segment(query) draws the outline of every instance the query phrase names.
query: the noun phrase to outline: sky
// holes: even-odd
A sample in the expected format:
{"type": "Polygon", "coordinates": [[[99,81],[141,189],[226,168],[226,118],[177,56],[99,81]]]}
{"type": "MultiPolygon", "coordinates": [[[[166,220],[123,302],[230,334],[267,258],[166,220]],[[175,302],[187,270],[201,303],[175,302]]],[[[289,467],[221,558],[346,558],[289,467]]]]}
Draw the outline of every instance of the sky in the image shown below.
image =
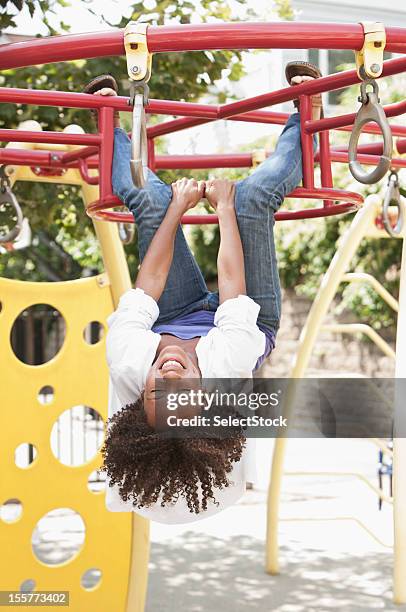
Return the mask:
{"type": "MultiPolygon", "coordinates": [[[[76,0],[70,0],[71,7],[57,9],[57,15],[63,15],[63,21],[71,26],[70,33],[82,33],[92,31],[102,31],[110,28],[103,20],[92,14],[85,8],[84,3],[76,0]]],[[[132,1],[126,0],[90,0],[85,4],[91,9],[98,12],[102,12],[106,20],[111,23],[117,23],[123,15],[130,17],[132,1]]],[[[30,17],[27,7],[25,7],[16,18],[17,28],[6,30],[21,34],[37,34],[47,35],[47,30],[42,22],[40,13],[37,11],[33,18],[30,17]]],[[[259,15],[261,19],[266,18],[270,2],[266,0],[251,0],[247,5],[255,6],[255,10],[259,15]]],[[[234,0],[228,0],[228,4],[232,5],[235,18],[243,15],[243,9],[234,0]]],[[[155,0],[144,0],[144,7],[153,9],[155,5],[155,0]]],[[[197,12],[194,20],[198,20],[197,12]]],[[[51,18],[51,23],[54,23],[51,18]]]]}

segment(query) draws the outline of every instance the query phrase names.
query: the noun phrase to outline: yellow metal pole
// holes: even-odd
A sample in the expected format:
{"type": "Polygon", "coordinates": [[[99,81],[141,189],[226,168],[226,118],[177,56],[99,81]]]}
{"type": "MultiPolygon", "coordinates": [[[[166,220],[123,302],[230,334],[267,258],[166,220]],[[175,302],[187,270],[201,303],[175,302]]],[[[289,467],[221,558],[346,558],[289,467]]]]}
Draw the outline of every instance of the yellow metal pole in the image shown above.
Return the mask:
{"type": "MultiPolygon", "coordinates": [[[[339,246],[323,279],[317,295],[313,303],[299,339],[299,347],[293,362],[290,377],[295,378],[303,377],[311,357],[311,353],[325,316],[332,301],[343,276],[347,269],[361,241],[372,224],[381,203],[379,197],[374,194],[367,198],[363,207],[357,213],[349,229],[343,237],[339,246]]],[[[271,574],[279,574],[278,541],[278,524],[281,488],[284,462],[287,445],[287,438],[277,438],[275,442],[267,504],[266,566],[266,571],[271,574]]],[[[289,397],[286,404],[290,404],[289,397]]],[[[291,395],[291,399],[294,393],[294,388],[291,395]]]]}
{"type": "MultiPolygon", "coordinates": [[[[93,220],[95,231],[100,244],[105,269],[111,284],[112,293],[115,306],[117,307],[120,296],[127,290],[131,288],[131,281],[125,255],[124,249],[119,237],[117,224],[93,220]]],[[[83,196],[86,207],[91,203],[97,200],[99,191],[98,186],[90,185],[82,182],[82,188],[83,196]]]]}
{"type": "MultiPolygon", "coordinates": [[[[393,449],[394,505],[394,601],[397,605],[406,603],[406,484],[405,470],[406,466],[406,439],[395,437],[393,449]]],[[[399,310],[397,324],[396,359],[396,378],[406,378],[406,254],[406,242],[403,238],[402,258],[400,279],[399,310]]],[[[395,430],[397,425],[404,427],[406,419],[405,406],[405,399],[397,394],[396,401],[395,430]]]]}
{"type": "MultiPolygon", "coordinates": [[[[128,581],[127,604],[127,612],[143,612],[145,605],[148,577],[149,545],[149,521],[134,512],[132,512],[132,538],[130,572],[128,581]]],[[[117,307],[120,296],[127,290],[131,288],[131,282],[123,246],[120,240],[117,225],[113,223],[93,220],[95,229],[101,248],[104,266],[109,278],[114,303],[117,307]]],[[[100,196],[98,187],[82,183],[82,191],[86,207],[100,196]]]]}
{"type": "Polygon", "coordinates": [[[355,282],[369,284],[374,290],[394,311],[398,312],[398,308],[399,306],[398,302],[376,278],[370,274],[363,272],[351,272],[353,273],[348,273],[343,276],[342,280],[353,283],[355,282]]]}
{"type": "Polygon", "coordinates": [[[321,330],[333,333],[342,334],[362,334],[366,336],[387,356],[395,360],[396,355],[394,350],[391,347],[371,326],[364,323],[338,323],[336,324],[327,324],[322,326],[321,330]]]}
{"type": "MultiPolygon", "coordinates": [[[[148,577],[149,547],[149,521],[133,512],[131,517],[132,525],[132,534],[130,568],[127,585],[127,612],[144,612],[148,577]]],[[[93,220],[95,229],[101,248],[104,265],[107,275],[114,306],[118,306],[119,297],[132,286],[123,246],[120,240],[116,224],[93,220]]],[[[98,199],[99,195],[98,187],[84,183],[77,170],[71,169],[63,176],[59,177],[43,176],[36,176],[27,167],[14,167],[11,177],[12,184],[17,180],[44,182],[55,182],[67,184],[81,185],[85,206],[98,199]]]]}

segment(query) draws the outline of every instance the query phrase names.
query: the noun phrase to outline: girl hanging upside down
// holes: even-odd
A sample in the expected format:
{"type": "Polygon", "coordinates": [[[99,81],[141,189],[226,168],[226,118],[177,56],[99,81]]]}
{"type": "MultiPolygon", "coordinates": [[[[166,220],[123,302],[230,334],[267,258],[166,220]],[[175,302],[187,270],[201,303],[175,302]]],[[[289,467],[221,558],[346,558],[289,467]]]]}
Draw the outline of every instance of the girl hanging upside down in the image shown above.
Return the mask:
{"type": "MultiPolygon", "coordinates": [[[[107,357],[111,378],[108,428],[102,452],[108,485],[106,503],[110,511],[134,511],[153,520],[168,523],[180,523],[207,517],[234,503],[245,492],[246,482],[255,480],[250,449],[252,441],[240,434],[222,439],[164,438],[156,431],[155,392],[157,380],[168,379],[189,381],[204,378],[249,378],[274,348],[281,315],[281,296],[273,234],[274,216],[285,198],[302,180],[302,161],[299,113],[293,113],[287,122],[273,154],[245,179],[235,182],[219,179],[204,182],[183,178],[169,186],[149,170],[145,189],[134,188],[130,171],[131,143],[117,116],[115,120],[112,182],[114,192],[133,214],[137,225],[140,265],[135,287],[122,294],[117,310],[108,318],[107,357]],[[185,239],[180,223],[183,214],[195,206],[204,195],[218,215],[220,232],[218,259],[218,292],[210,292],[185,239]]],[[[292,85],[321,76],[316,67],[304,62],[291,62],[286,68],[287,81],[292,85]]],[[[92,80],[83,91],[100,95],[118,95],[114,78],[107,75],[92,80]]],[[[320,95],[312,97],[313,119],[320,117],[321,99],[320,95]]]]}

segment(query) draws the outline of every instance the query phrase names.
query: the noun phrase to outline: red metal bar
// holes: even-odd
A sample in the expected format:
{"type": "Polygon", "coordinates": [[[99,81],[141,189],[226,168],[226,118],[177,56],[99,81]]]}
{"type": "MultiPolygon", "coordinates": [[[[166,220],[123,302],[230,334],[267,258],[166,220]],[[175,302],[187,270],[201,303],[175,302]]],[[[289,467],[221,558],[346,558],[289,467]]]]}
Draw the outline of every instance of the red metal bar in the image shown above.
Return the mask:
{"type": "MultiPolygon", "coordinates": [[[[146,111],[151,114],[180,115],[187,117],[203,117],[213,119],[217,119],[219,105],[201,104],[202,103],[181,102],[169,100],[162,100],[150,99],[147,108],[146,106],[146,111]]],[[[127,107],[125,110],[132,110],[127,107]]]]}
{"type": "Polygon", "coordinates": [[[98,147],[85,147],[80,149],[76,149],[72,151],[67,152],[63,152],[61,155],[62,161],[67,164],[73,161],[86,158],[94,155],[98,153],[98,147]]]}
{"type": "MultiPolygon", "coordinates": [[[[288,220],[331,216],[355,210],[361,206],[363,202],[363,198],[360,194],[343,190],[324,188],[316,188],[310,189],[302,188],[298,188],[289,194],[288,198],[321,199],[342,202],[328,207],[278,211],[275,215],[275,220],[288,220]]],[[[123,206],[121,200],[111,194],[104,199],[101,199],[89,205],[86,212],[90,217],[98,220],[133,223],[134,219],[132,214],[118,211],[108,210],[118,206],[123,206]]],[[[198,223],[205,223],[206,215],[198,215],[199,219],[198,223]]],[[[189,216],[187,215],[182,218],[182,222],[188,223],[189,216]]],[[[209,223],[215,223],[211,214],[209,223]]]]}
{"type": "Polygon", "coordinates": [[[82,158],[78,160],[78,165],[80,174],[82,178],[86,183],[91,185],[95,185],[99,184],[99,179],[100,179],[99,175],[94,176],[90,176],[88,172],[88,167],[86,161],[86,160],[82,158]]]}
{"type": "MultiPolygon", "coordinates": [[[[188,128],[193,127],[211,122],[211,119],[185,118],[181,118],[167,121],[147,127],[148,137],[153,138],[182,130],[188,128]]],[[[227,118],[234,121],[251,122],[268,123],[278,125],[284,125],[289,117],[289,113],[283,113],[271,111],[263,111],[259,110],[227,118]]]]}
{"type": "MultiPolygon", "coordinates": [[[[362,154],[358,154],[357,158],[360,163],[367,165],[378,165],[380,157],[375,155],[362,154]]],[[[331,162],[339,162],[348,164],[348,152],[331,151],[331,162]]],[[[400,168],[406,167],[406,159],[397,158],[393,158],[391,162],[391,166],[395,167],[400,168]]],[[[320,159],[317,155],[316,160],[320,159]]]]}
{"type": "Polygon", "coordinates": [[[252,166],[252,153],[240,153],[238,154],[226,154],[204,155],[162,155],[156,156],[156,169],[196,169],[219,168],[227,168],[248,167],[252,166]]]}
{"type": "MultiPolygon", "coordinates": [[[[333,187],[333,183],[331,163],[331,157],[329,137],[329,131],[324,131],[319,136],[319,141],[320,145],[319,152],[320,164],[321,186],[330,188],[333,187]]],[[[324,206],[328,207],[334,204],[334,202],[330,200],[324,200],[324,206]]]]}
{"type": "Polygon", "coordinates": [[[181,118],[163,122],[152,126],[147,127],[147,134],[149,138],[153,138],[165,135],[200,125],[210,122],[211,121],[206,119],[186,118],[181,118]]]}
{"type": "Polygon", "coordinates": [[[396,147],[397,151],[401,154],[406,153],[406,139],[398,139],[396,142],[396,147]]]}
{"type": "MultiPolygon", "coordinates": [[[[128,102],[130,98],[118,96],[108,98],[81,93],[63,92],[44,90],[30,90],[18,88],[1,87],[0,92],[0,102],[20,104],[32,104],[40,106],[58,106],[76,108],[98,109],[107,106],[123,112],[131,112],[128,102]]],[[[222,105],[212,105],[196,103],[149,99],[148,104],[145,109],[148,114],[181,115],[185,117],[216,120],[222,105]]],[[[271,113],[259,110],[237,116],[239,121],[249,121],[282,123],[286,113],[271,113]]]]}
{"type": "Polygon", "coordinates": [[[37,131],[33,132],[29,131],[12,129],[0,129],[0,141],[5,142],[24,142],[35,143],[58,144],[83,145],[93,145],[100,144],[101,140],[100,136],[97,134],[73,134],[62,132],[37,131]]]}
{"type": "MultiPolygon", "coordinates": [[[[216,23],[149,26],[147,34],[148,46],[151,52],[160,52],[227,49],[294,48],[339,49],[361,49],[364,39],[362,26],[358,24],[280,22],[272,23],[238,22],[240,23],[216,23]]],[[[98,57],[124,55],[123,34],[122,29],[105,32],[59,36],[36,39],[0,46],[0,69],[24,67],[40,64],[98,57]]],[[[386,32],[386,51],[401,53],[406,52],[406,30],[402,28],[387,27],[386,32]]]]}
{"type": "Polygon", "coordinates": [[[99,112],[98,122],[100,131],[103,135],[102,144],[100,148],[99,163],[100,166],[99,171],[100,199],[104,200],[112,195],[112,187],[111,182],[113,153],[114,133],[113,129],[114,123],[114,111],[112,108],[104,107],[99,112]]]}
{"type": "Polygon", "coordinates": [[[303,95],[299,97],[300,103],[300,122],[301,140],[302,156],[303,178],[303,185],[305,188],[312,189],[314,188],[314,164],[313,141],[313,136],[305,132],[305,127],[306,121],[310,120],[312,111],[311,98],[308,96],[303,95]]]}
{"type": "MultiPolygon", "coordinates": [[[[235,154],[191,155],[160,155],[156,156],[156,169],[193,169],[240,168],[248,168],[252,166],[252,153],[242,153],[240,154],[235,154]]],[[[359,145],[357,150],[359,151],[357,156],[362,163],[368,165],[376,165],[379,161],[379,156],[382,152],[382,144],[376,142],[376,150],[374,155],[372,150],[368,154],[362,153],[361,147],[370,145],[359,145]]],[[[331,162],[348,163],[348,147],[344,147],[340,149],[331,148],[330,153],[331,162]]],[[[396,167],[406,167],[406,159],[396,158],[392,158],[392,164],[396,167]]],[[[324,182],[323,187],[332,187],[332,184],[328,185],[329,180],[327,171],[324,176],[324,182]]],[[[315,162],[321,163],[320,150],[314,156],[315,162]]],[[[329,165],[326,161],[326,170],[329,171],[329,165]]],[[[0,149],[0,162],[2,159],[0,149]]],[[[323,132],[320,136],[321,139],[322,134],[328,134],[323,132]]]]}
{"type": "Polygon", "coordinates": [[[154,173],[156,169],[155,145],[155,141],[151,138],[148,138],[147,140],[148,154],[148,166],[154,173]]]}
{"type": "MultiPolygon", "coordinates": [[[[59,151],[44,151],[20,149],[14,149],[10,147],[5,148],[0,148],[0,161],[2,164],[35,166],[41,167],[72,168],[79,168],[78,160],[66,164],[63,157],[64,153],[59,151]]],[[[87,162],[88,167],[94,168],[98,168],[98,158],[90,158],[87,162]]]]}
{"type": "MultiPolygon", "coordinates": [[[[367,154],[376,155],[381,155],[383,151],[383,143],[376,142],[374,143],[358,144],[357,149],[357,154],[363,153],[367,154]]],[[[338,146],[334,146],[331,151],[340,152],[348,152],[348,145],[342,145],[338,146]]],[[[323,134],[328,134],[328,131],[324,131],[320,133],[320,139],[323,134]]]]}
{"type": "MultiPolygon", "coordinates": [[[[376,143],[358,144],[357,151],[358,153],[362,153],[376,155],[381,155],[383,150],[383,144],[382,142],[376,143]]],[[[406,139],[398,139],[395,144],[396,144],[396,148],[399,153],[402,154],[406,153],[406,139]]],[[[348,146],[336,146],[332,149],[335,151],[348,151],[348,146]]],[[[322,132],[320,135],[324,133],[329,133],[327,132],[322,132]]]]}
{"type": "Polygon", "coordinates": [[[0,148],[0,164],[21,165],[34,166],[49,167],[53,165],[50,156],[50,152],[40,151],[35,151],[20,149],[13,149],[10,147],[5,148],[0,148]]]}
{"type": "MultiPolygon", "coordinates": [[[[212,121],[207,119],[185,118],[181,118],[167,121],[151,126],[147,128],[148,136],[153,138],[165,135],[193,127],[211,122],[212,121]]],[[[290,113],[279,113],[268,111],[254,111],[240,115],[236,115],[226,120],[239,121],[256,122],[279,125],[284,125],[289,117],[290,113]]],[[[363,133],[380,134],[381,132],[378,126],[374,122],[364,126],[363,133]]],[[[406,136],[405,126],[400,126],[391,124],[391,128],[393,136],[406,136]]],[[[342,131],[352,132],[352,123],[343,127],[333,128],[342,131]]],[[[346,115],[350,117],[353,115],[346,115]]]]}
{"type": "MultiPolygon", "coordinates": [[[[239,154],[187,155],[156,155],[156,169],[198,169],[236,167],[250,167],[252,163],[252,153],[241,153],[239,154]]],[[[0,148],[0,164],[61,168],[79,168],[79,160],[66,164],[63,160],[64,153],[53,151],[51,160],[51,152],[19,149],[0,148]]],[[[370,165],[376,165],[382,152],[382,144],[378,143],[358,145],[358,157],[363,164],[370,165]]],[[[331,162],[348,163],[348,146],[331,148],[331,162]]],[[[98,158],[93,157],[86,160],[87,168],[99,168],[98,158]]],[[[406,159],[392,158],[392,164],[396,167],[406,167],[406,159]]],[[[402,144],[402,149],[400,153],[406,152],[406,139],[402,144]]],[[[320,162],[320,153],[316,152],[315,163],[320,162]]],[[[328,132],[321,132],[320,140],[323,134],[328,132]]]]}
{"type": "MultiPolygon", "coordinates": [[[[335,129],[353,124],[357,113],[353,113],[334,117],[330,117],[314,121],[307,121],[305,128],[306,132],[310,134],[329,129],[335,129]]],[[[406,100],[383,107],[387,117],[397,116],[406,112],[406,100]]],[[[403,127],[404,131],[403,135],[406,135],[406,127],[401,126],[397,126],[399,132],[403,127]]],[[[378,134],[380,132],[379,128],[376,126],[378,134]]]]}
{"type": "MultiPolygon", "coordinates": [[[[349,23],[345,24],[330,23],[280,22],[243,22],[237,23],[197,24],[173,25],[148,28],[148,47],[153,52],[183,51],[194,50],[243,49],[300,48],[333,49],[361,49],[364,39],[363,30],[360,24],[349,23]]],[[[401,53],[405,51],[406,29],[389,27],[386,31],[387,42],[386,50],[401,53]]]]}

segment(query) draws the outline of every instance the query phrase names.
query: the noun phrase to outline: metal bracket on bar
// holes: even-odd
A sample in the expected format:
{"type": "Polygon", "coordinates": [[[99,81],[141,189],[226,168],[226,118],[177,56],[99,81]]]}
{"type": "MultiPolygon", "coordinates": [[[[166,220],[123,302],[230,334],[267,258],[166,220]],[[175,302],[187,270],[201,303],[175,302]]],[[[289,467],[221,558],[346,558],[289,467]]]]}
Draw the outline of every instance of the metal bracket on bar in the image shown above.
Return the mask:
{"type": "Polygon", "coordinates": [[[130,98],[129,102],[133,109],[132,120],[132,151],[130,165],[134,185],[139,188],[143,188],[147,179],[148,167],[147,139],[145,113],[145,107],[148,102],[148,95],[149,91],[147,83],[151,75],[152,55],[148,50],[147,39],[147,24],[130,21],[124,29],[124,44],[126,52],[128,74],[130,81],[130,98]]]}
{"type": "Polygon", "coordinates": [[[131,21],[126,26],[124,30],[124,45],[126,53],[128,75],[130,80],[135,81],[142,81],[147,82],[151,76],[152,54],[148,51],[147,38],[147,32],[148,24],[131,21]]]}
{"type": "Polygon", "coordinates": [[[383,55],[386,43],[386,34],[384,24],[380,22],[360,22],[363,28],[364,34],[364,43],[361,50],[355,51],[356,67],[358,75],[361,80],[368,78],[377,78],[381,75],[383,68],[383,55]]]}

